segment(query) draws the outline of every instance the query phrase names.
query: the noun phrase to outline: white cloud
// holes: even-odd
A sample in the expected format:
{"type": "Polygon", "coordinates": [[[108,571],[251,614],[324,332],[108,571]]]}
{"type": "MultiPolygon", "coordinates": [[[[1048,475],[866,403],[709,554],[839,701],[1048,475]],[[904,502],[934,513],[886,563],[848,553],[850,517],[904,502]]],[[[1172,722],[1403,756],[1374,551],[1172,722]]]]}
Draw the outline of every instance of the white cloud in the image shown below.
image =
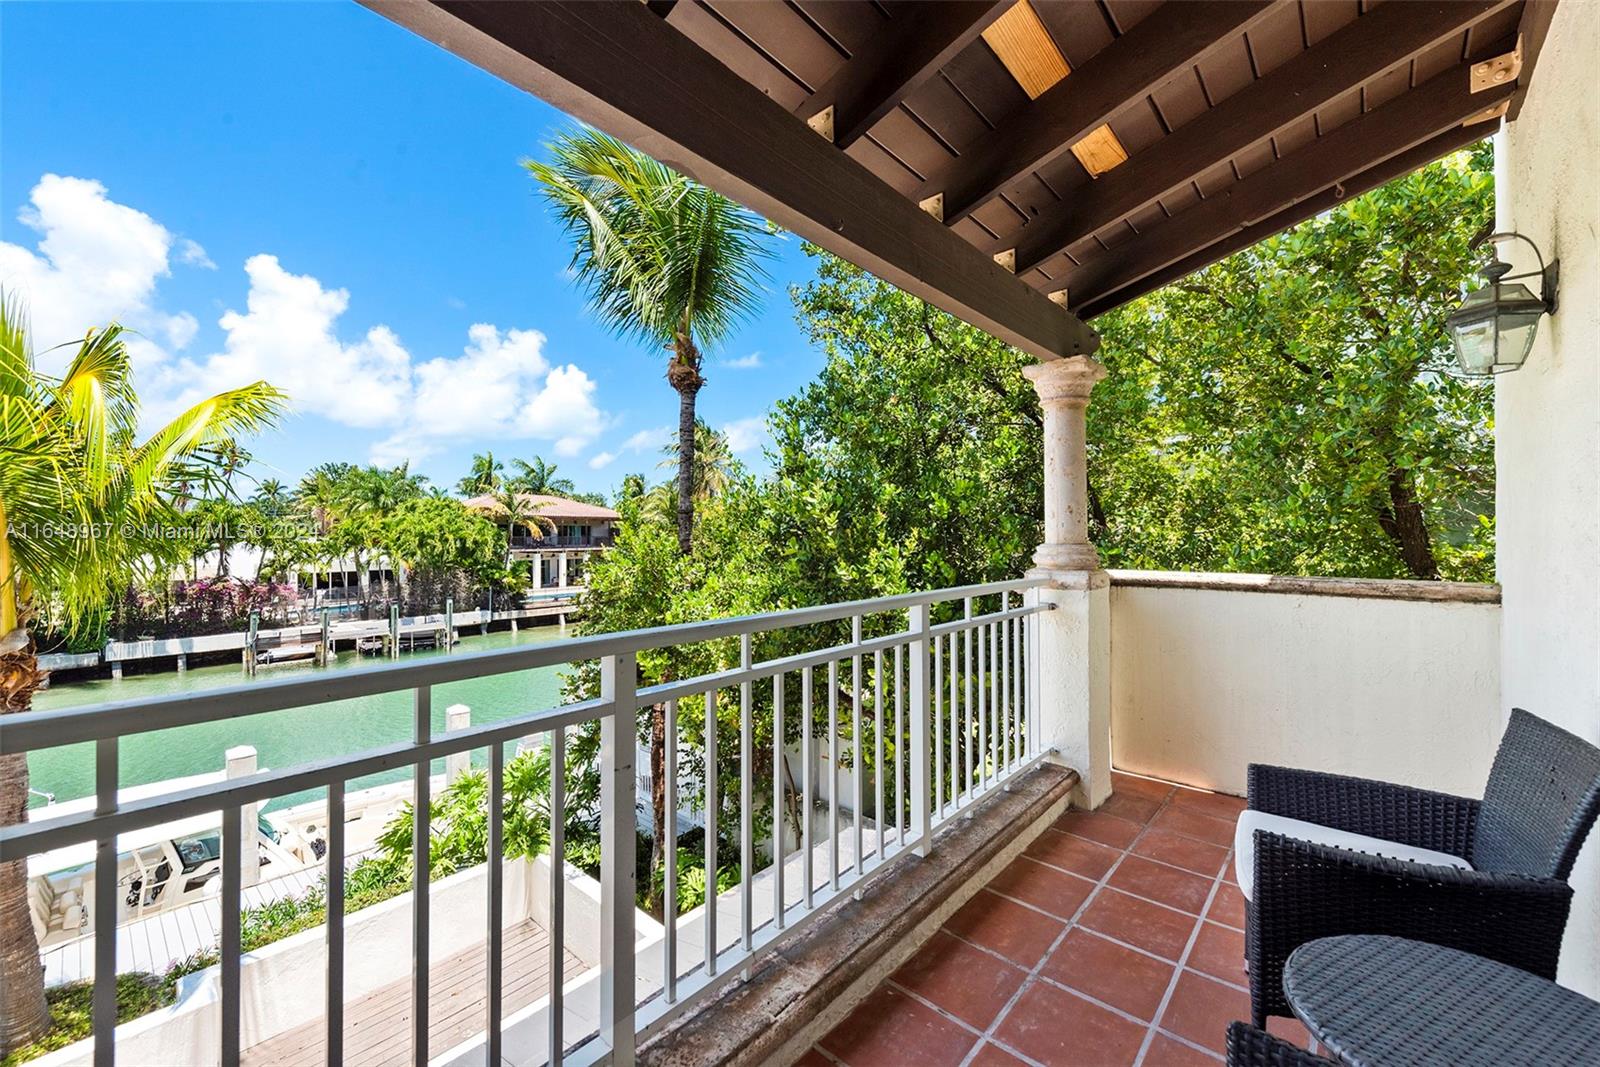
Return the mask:
{"type": "MultiPolygon", "coordinates": [[[[200,243],[175,236],[147,214],[110,200],[101,182],[46,174],[32,191],[20,220],[41,235],[37,251],[0,242],[0,284],[27,296],[39,348],[81,336],[88,327],[117,319],[143,335],[131,339],[149,419],[161,420],[213,392],[265,379],[286,392],[295,411],[317,414],[346,425],[389,433],[371,448],[374,463],[420,458],[450,443],[472,440],[543,440],[560,456],[575,456],[589,446],[611,421],[597,406],[595,382],[577,364],[551,365],[544,352],[547,337],[539,331],[474,324],[460,355],[416,361],[393,328],[375,323],[350,339],[341,322],[350,306],[350,292],[287,269],[274,254],[253,254],[243,265],[248,285],[243,310],[228,309],[217,322],[223,334],[221,349],[179,361],[168,356],[192,344],[200,324],[187,310],[171,314],[157,307],[158,281],[171,274],[171,261],[215,269],[200,243]]],[[[46,358],[46,369],[59,370],[69,356],[46,358]]]]}
{"type": "Polygon", "coordinates": [[[197,325],[192,315],[164,313],[153,304],[158,280],[170,275],[169,257],[174,236],[146,213],[108,199],[106,187],[97,181],[46,173],[30,192],[29,203],[18,213],[19,222],[41,235],[36,251],[8,242],[0,242],[0,285],[25,298],[42,369],[59,372],[71,356],[70,350],[45,351],[62,343],[81,339],[88,329],[116,320],[144,336],[130,339],[130,348],[141,364],[158,363],[167,356],[156,339],[180,349],[193,338],[197,325]]]}
{"type": "Polygon", "coordinates": [[[200,244],[192,239],[185,238],[180,241],[178,255],[179,261],[186,264],[214,271],[217,267],[200,244]]]}
{"type": "Polygon", "coordinates": [[[511,329],[503,333],[492,324],[476,324],[468,329],[469,341],[461,357],[429,360],[415,368],[415,391],[410,411],[394,434],[373,446],[373,462],[386,463],[422,458],[448,441],[533,439],[550,441],[557,456],[571,457],[584,449],[606,426],[609,420],[594,403],[595,382],[575,364],[551,368],[542,353],[546,338],[539,331],[511,329]]]}
{"type": "Polygon", "coordinates": [[[721,431],[727,439],[729,450],[737,454],[756,451],[770,438],[766,416],[757,416],[733,421],[723,426],[721,431]]]}
{"type": "Polygon", "coordinates": [[[719,360],[719,365],[730,369],[754,369],[762,366],[762,352],[758,350],[745,356],[736,358],[719,360]]]}
{"type": "Polygon", "coordinates": [[[620,450],[633,453],[654,452],[666,445],[672,437],[673,431],[671,427],[662,426],[638,431],[623,442],[620,450]]]}
{"type": "Polygon", "coordinates": [[[613,463],[618,457],[617,453],[609,451],[603,451],[591,457],[588,463],[588,467],[593,470],[601,470],[613,463]]]}
{"type": "Polygon", "coordinates": [[[346,344],[336,336],[336,323],[349,306],[349,292],[343,289],[328,290],[314,276],[293,274],[283,268],[276,256],[258,253],[244,263],[249,285],[245,311],[227,310],[218,321],[225,335],[224,348],[191,365],[194,396],[264,380],[287,392],[296,411],[320,414],[354,427],[373,428],[393,425],[410,411],[413,386],[410,354],[389,326],[373,325],[360,340],[346,344]]]}

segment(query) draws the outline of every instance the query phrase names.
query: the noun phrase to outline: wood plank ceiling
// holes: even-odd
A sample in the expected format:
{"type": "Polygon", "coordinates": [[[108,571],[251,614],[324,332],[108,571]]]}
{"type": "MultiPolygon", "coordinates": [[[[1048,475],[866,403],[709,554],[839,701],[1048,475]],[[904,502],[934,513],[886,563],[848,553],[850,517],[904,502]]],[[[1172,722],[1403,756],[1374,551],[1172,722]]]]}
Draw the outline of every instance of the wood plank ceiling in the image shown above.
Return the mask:
{"type": "Polygon", "coordinates": [[[884,276],[1044,357],[1093,349],[1093,332],[1041,327],[1038,307],[999,291],[989,263],[1016,276],[1002,279],[1088,319],[1494,131],[1499,116],[1520,106],[1555,0],[851,0],[662,0],[606,6],[498,5],[467,0],[365,0],[387,16],[634,143],[884,276]],[[705,136],[656,111],[638,80],[681,79],[687,92],[716,96],[692,105],[705,136]],[[720,151],[713,138],[751,136],[774,103],[836,158],[819,156],[774,119],[742,156],[720,151]],[[837,186],[837,204],[805,205],[774,166],[805,169],[837,186]],[[897,238],[873,236],[870,214],[894,216],[897,238]],[[645,50],[673,52],[675,71],[649,69],[645,50]],[[645,10],[672,31],[670,40],[637,23],[645,10]],[[579,56],[619,66],[598,74],[579,68],[579,56]],[[943,229],[971,251],[953,250],[929,231],[943,229]],[[862,167],[882,189],[862,187],[854,175],[862,167]],[[748,88],[743,94],[712,67],[725,68],[748,88]],[[920,209],[914,220],[889,202],[897,200],[920,209]],[[616,40],[580,43],[611,29],[616,40]]]}

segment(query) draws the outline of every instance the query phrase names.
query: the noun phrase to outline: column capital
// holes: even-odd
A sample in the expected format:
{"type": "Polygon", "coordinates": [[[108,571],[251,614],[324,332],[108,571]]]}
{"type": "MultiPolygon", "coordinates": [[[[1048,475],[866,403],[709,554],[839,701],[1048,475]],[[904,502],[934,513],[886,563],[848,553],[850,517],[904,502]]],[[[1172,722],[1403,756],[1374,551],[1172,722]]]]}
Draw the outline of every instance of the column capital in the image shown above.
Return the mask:
{"type": "Polygon", "coordinates": [[[1037,363],[1023,368],[1023,373],[1032,383],[1042,402],[1062,401],[1072,406],[1086,405],[1094,385],[1107,376],[1108,371],[1104,364],[1088,356],[1076,355],[1037,363]]]}

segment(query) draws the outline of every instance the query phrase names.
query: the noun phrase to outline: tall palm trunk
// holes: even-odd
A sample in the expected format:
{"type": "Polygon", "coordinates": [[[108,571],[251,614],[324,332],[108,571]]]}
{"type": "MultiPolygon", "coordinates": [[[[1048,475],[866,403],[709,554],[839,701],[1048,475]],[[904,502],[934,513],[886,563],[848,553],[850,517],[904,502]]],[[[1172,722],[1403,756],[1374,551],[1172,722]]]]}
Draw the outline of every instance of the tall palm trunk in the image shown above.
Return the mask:
{"type": "MultiPolygon", "coordinates": [[[[0,975],[0,1055],[43,1036],[52,1023],[44,992],[44,975],[28,897],[28,876],[26,859],[0,863],[0,975]]],[[[0,636],[0,715],[29,711],[33,695],[46,677],[38,668],[37,649],[24,624],[0,636]]],[[[0,826],[16,825],[25,821],[30,786],[26,753],[0,754],[0,826]]]]}
{"type": "MultiPolygon", "coordinates": [[[[675,338],[673,357],[669,364],[667,377],[680,399],[677,493],[677,519],[680,552],[687,556],[692,550],[694,496],[695,426],[696,396],[705,383],[699,372],[700,356],[688,332],[680,331],[675,338]]],[[[676,818],[676,812],[667,812],[665,792],[665,710],[658,706],[651,711],[650,758],[653,785],[652,796],[653,832],[651,850],[651,866],[654,870],[664,862],[665,828],[668,818],[676,818]]],[[[653,910],[657,904],[651,891],[647,896],[647,903],[653,910]]]]}
{"type": "Polygon", "coordinates": [[[679,332],[675,338],[674,353],[667,375],[669,382],[678,393],[680,401],[679,422],[679,454],[677,488],[677,517],[680,551],[686,555],[691,553],[694,501],[695,423],[696,396],[705,383],[699,371],[700,355],[687,332],[679,332]]]}

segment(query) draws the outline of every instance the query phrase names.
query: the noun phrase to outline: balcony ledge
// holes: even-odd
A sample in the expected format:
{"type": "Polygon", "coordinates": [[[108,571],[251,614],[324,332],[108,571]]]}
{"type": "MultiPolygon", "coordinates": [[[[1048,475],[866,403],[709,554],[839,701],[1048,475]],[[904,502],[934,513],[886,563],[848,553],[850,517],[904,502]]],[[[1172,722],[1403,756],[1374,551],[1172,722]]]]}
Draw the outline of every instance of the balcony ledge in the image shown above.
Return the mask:
{"type": "Polygon", "coordinates": [[[968,818],[955,820],[936,837],[931,855],[924,859],[908,856],[866,883],[860,899],[846,898],[818,923],[748,970],[748,981],[736,976],[712,997],[705,1008],[686,1016],[639,1048],[637,1062],[643,1067],[686,1067],[691,1064],[726,1067],[791,1062],[840,1021],[887,976],[912,956],[943,922],[1016,857],[1065,810],[1079,776],[1075,771],[1044,763],[979,801],[968,818]]]}
{"type": "Polygon", "coordinates": [[[1501,603],[1501,590],[1498,584],[1388,579],[1305,577],[1236,573],[1125,570],[1108,570],[1113,587],[1187,589],[1434,602],[1497,604],[1501,603]]]}

